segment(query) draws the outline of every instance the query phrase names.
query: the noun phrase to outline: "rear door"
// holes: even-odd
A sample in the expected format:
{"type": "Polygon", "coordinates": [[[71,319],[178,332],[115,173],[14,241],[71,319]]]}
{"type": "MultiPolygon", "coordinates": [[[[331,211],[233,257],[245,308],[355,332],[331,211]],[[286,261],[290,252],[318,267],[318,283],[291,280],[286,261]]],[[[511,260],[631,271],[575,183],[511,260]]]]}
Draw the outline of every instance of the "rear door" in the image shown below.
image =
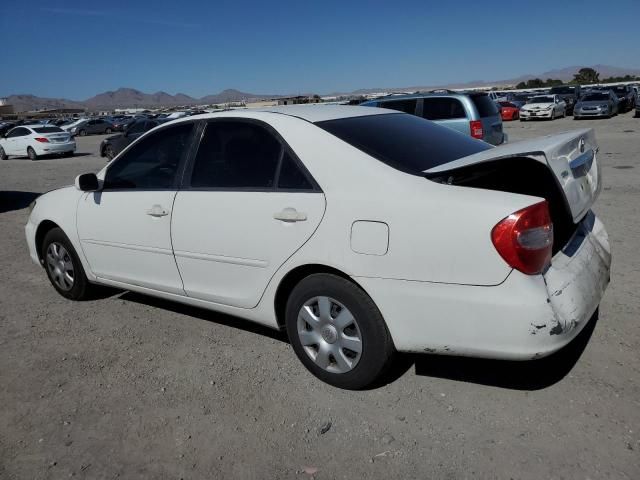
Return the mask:
{"type": "Polygon", "coordinates": [[[422,112],[422,117],[435,122],[439,124],[453,129],[466,135],[470,135],[470,123],[465,109],[460,100],[452,97],[426,97],[423,99],[422,112]]]}
{"type": "Polygon", "coordinates": [[[496,145],[502,144],[504,140],[503,128],[501,116],[495,102],[493,102],[487,94],[471,94],[470,98],[476,109],[483,127],[483,140],[491,144],[496,145]]]}
{"type": "Polygon", "coordinates": [[[185,183],[176,196],[172,221],[172,238],[175,258],[188,296],[217,303],[250,309],[257,305],[271,278],[279,267],[309,239],[321,221],[325,208],[325,198],[300,161],[273,130],[259,122],[223,119],[207,122],[194,162],[185,175],[185,183]]]}

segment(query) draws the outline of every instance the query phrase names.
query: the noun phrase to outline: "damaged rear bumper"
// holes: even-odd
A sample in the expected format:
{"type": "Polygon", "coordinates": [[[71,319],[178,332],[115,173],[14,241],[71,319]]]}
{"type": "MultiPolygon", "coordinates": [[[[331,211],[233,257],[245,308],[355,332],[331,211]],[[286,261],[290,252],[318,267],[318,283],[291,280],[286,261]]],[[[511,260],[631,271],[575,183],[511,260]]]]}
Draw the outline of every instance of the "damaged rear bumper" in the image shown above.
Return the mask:
{"type": "Polygon", "coordinates": [[[593,316],[609,282],[611,256],[607,234],[602,224],[593,213],[589,212],[566,247],[554,256],[552,265],[544,275],[529,276],[514,270],[501,285],[488,287],[357,277],[356,279],[374,300],[384,317],[396,348],[400,351],[444,354],[514,360],[525,360],[544,357],[557,351],[573,340],[593,316]]]}

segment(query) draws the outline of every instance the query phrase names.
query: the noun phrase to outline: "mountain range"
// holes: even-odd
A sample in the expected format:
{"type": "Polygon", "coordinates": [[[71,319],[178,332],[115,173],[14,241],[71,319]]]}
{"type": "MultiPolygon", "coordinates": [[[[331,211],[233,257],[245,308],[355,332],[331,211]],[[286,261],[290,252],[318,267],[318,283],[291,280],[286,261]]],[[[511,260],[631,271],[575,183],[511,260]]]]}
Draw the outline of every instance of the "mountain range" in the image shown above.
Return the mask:
{"type": "MultiPolygon", "coordinates": [[[[82,101],[77,101],[60,98],[43,98],[28,94],[9,95],[6,100],[18,112],[60,108],[86,108],[92,110],[104,109],[106,110],[118,107],[131,107],[146,108],[169,107],[188,105],[203,105],[218,104],[246,100],[268,99],[282,97],[288,95],[262,94],[254,94],[231,89],[224,90],[220,93],[197,98],[181,93],[172,95],[162,91],[150,94],[131,88],[120,88],[115,91],[108,91],[82,101]]],[[[549,78],[567,81],[572,79],[574,74],[583,66],[571,66],[566,68],[551,70],[536,75],[530,74],[506,80],[485,81],[481,80],[443,85],[399,87],[382,87],[361,89],[350,92],[336,92],[329,95],[358,95],[377,92],[427,90],[437,88],[460,88],[502,86],[514,85],[520,82],[535,78],[539,78],[545,80],[549,78]]],[[[629,75],[640,76],[640,69],[618,67],[606,65],[594,65],[590,67],[599,72],[601,78],[629,75]]]]}

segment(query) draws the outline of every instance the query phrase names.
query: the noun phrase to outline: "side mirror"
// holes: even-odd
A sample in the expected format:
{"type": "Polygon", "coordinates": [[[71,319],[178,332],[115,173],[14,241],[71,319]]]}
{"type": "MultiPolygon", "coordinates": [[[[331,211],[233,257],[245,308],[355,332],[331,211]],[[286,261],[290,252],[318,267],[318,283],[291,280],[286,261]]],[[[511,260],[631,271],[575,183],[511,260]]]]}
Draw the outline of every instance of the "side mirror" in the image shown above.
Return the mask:
{"type": "Polygon", "coordinates": [[[75,186],[78,190],[87,192],[88,191],[96,191],[99,189],[99,185],[97,177],[94,173],[85,173],[87,174],[82,174],[76,177],[75,182],[75,186]]]}

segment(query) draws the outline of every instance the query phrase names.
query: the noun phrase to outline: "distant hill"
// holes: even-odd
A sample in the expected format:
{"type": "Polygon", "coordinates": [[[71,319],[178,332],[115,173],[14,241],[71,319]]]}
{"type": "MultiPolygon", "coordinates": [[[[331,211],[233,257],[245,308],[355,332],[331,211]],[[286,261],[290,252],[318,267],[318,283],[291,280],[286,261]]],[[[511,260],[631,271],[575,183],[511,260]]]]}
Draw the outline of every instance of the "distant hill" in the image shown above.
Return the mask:
{"type": "MultiPolygon", "coordinates": [[[[173,95],[162,91],[150,94],[131,88],[119,88],[118,90],[101,93],[84,101],[52,98],[43,98],[28,94],[12,95],[8,96],[8,103],[14,106],[15,111],[20,112],[45,109],[64,108],[84,108],[92,110],[103,109],[108,110],[119,107],[142,108],[151,108],[217,104],[247,100],[279,98],[285,95],[247,93],[232,89],[227,89],[219,93],[197,98],[181,93],[173,95]]],[[[378,92],[427,90],[437,88],[464,88],[512,85],[535,78],[545,79],[550,78],[566,81],[573,79],[573,75],[586,66],[573,66],[564,68],[552,70],[538,74],[529,74],[510,79],[489,81],[479,80],[453,84],[440,85],[401,87],[384,87],[360,89],[352,92],[340,92],[332,95],[359,95],[378,92]]],[[[594,65],[590,67],[600,72],[600,78],[629,75],[640,76],[640,69],[630,68],[623,68],[606,65],[594,65]]]]}

